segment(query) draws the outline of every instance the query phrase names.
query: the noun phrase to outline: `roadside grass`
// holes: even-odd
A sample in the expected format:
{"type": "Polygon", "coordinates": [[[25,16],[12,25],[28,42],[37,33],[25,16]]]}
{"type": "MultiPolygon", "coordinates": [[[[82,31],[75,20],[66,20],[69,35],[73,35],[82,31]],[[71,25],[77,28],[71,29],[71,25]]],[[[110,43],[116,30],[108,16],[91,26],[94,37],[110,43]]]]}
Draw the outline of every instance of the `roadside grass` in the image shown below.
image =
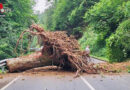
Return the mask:
{"type": "Polygon", "coordinates": [[[6,68],[2,73],[2,69],[0,69],[0,74],[6,74],[8,72],[6,68]]]}
{"type": "Polygon", "coordinates": [[[2,74],[2,70],[0,68],[0,74],[2,74]]]}
{"type": "Polygon", "coordinates": [[[128,73],[130,73],[130,66],[126,66],[128,73]]]}
{"type": "MultiPolygon", "coordinates": [[[[126,66],[127,72],[130,73],[130,65],[128,66],[126,66]]],[[[129,58],[124,61],[130,61],[130,58],[129,58]]]]}

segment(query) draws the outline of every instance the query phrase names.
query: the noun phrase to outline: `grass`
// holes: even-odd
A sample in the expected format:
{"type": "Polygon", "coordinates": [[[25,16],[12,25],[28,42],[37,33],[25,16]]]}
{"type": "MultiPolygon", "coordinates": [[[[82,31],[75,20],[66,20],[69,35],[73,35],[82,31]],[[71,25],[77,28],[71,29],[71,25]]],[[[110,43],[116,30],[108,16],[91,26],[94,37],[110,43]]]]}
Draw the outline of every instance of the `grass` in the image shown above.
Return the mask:
{"type": "Polygon", "coordinates": [[[127,68],[129,74],[130,72],[130,66],[125,67],[127,68]]]}
{"type": "Polygon", "coordinates": [[[2,70],[0,68],[0,74],[2,74],[2,70]]]}
{"type": "Polygon", "coordinates": [[[7,73],[7,69],[3,70],[5,71],[3,73],[1,69],[0,70],[0,74],[6,74],[7,73]]]}

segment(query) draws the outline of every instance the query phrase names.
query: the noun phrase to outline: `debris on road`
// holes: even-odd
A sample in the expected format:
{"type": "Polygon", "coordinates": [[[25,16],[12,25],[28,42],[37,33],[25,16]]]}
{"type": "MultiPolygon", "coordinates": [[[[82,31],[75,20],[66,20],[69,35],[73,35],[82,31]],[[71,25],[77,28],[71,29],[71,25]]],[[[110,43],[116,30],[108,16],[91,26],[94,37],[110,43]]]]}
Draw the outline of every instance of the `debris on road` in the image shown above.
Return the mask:
{"type": "Polygon", "coordinates": [[[109,62],[105,63],[101,63],[97,65],[105,71],[105,72],[110,73],[110,72],[115,73],[128,72],[130,69],[130,61],[125,61],[127,62],[114,63],[107,63],[109,62]]]}
{"type": "Polygon", "coordinates": [[[82,71],[89,73],[97,73],[97,70],[92,63],[90,64],[88,59],[87,61],[87,53],[86,55],[85,51],[81,51],[78,42],[73,36],[69,36],[63,31],[56,31],[54,32],[46,31],[38,25],[31,25],[30,29],[23,32],[22,33],[17,43],[17,45],[22,38],[25,32],[29,32],[32,35],[36,35],[41,38],[42,42],[44,43],[44,47],[41,52],[35,53],[34,54],[36,55],[31,55],[34,57],[27,56],[29,57],[22,57],[7,61],[7,64],[10,72],[26,70],[37,67],[42,66],[47,66],[51,64],[62,67],[63,69],[72,70],[77,70],[77,74],[78,73],[82,71]],[[34,31],[35,30],[37,31],[34,31]]]}
{"type": "Polygon", "coordinates": [[[0,79],[3,79],[3,76],[0,76],[0,79]]]}
{"type": "Polygon", "coordinates": [[[43,67],[39,67],[28,70],[24,71],[27,72],[41,72],[51,70],[55,71],[53,70],[61,70],[61,67],[55,66],[45,66],[43,67]]]}

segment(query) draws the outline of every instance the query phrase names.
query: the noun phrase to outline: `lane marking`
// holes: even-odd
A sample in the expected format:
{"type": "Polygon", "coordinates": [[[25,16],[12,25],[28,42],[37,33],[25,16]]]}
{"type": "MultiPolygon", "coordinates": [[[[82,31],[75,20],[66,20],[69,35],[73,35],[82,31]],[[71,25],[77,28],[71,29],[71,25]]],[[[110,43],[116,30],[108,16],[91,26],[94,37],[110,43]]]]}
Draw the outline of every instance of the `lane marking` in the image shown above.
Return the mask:
{"type": "Polygon", "coordinates": [[[17,77],[10,82],[1,89],[0,90],[4,90],[12,84],[21,77],[19,76],[17,77]]]}
{"type": "Polygon", "coordinates": [[[84,77],[80,76],[81,80],[83,80],[83,81],[90,89],[91,90],[97,90],[93,87],[92,86],[84,77]]]}

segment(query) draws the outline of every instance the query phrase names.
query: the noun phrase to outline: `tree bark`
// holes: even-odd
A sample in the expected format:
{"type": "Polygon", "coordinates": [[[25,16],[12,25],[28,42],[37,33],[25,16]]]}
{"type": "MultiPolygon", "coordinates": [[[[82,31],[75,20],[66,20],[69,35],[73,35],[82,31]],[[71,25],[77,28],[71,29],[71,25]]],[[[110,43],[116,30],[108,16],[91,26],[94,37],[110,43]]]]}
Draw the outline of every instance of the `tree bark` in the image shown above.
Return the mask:
{"type": "Polygon", "coordinates": [[[22,57],[10,59],[11,60],[7,60],[7,65],[9,72],[18,72],[30,69],[37,67],[45,66],[52,65],[52,59],[47,56],[48,55],[45,56],[40,53],[42,52],[38,52],[34,53],[30,55],[22,57]]]}

